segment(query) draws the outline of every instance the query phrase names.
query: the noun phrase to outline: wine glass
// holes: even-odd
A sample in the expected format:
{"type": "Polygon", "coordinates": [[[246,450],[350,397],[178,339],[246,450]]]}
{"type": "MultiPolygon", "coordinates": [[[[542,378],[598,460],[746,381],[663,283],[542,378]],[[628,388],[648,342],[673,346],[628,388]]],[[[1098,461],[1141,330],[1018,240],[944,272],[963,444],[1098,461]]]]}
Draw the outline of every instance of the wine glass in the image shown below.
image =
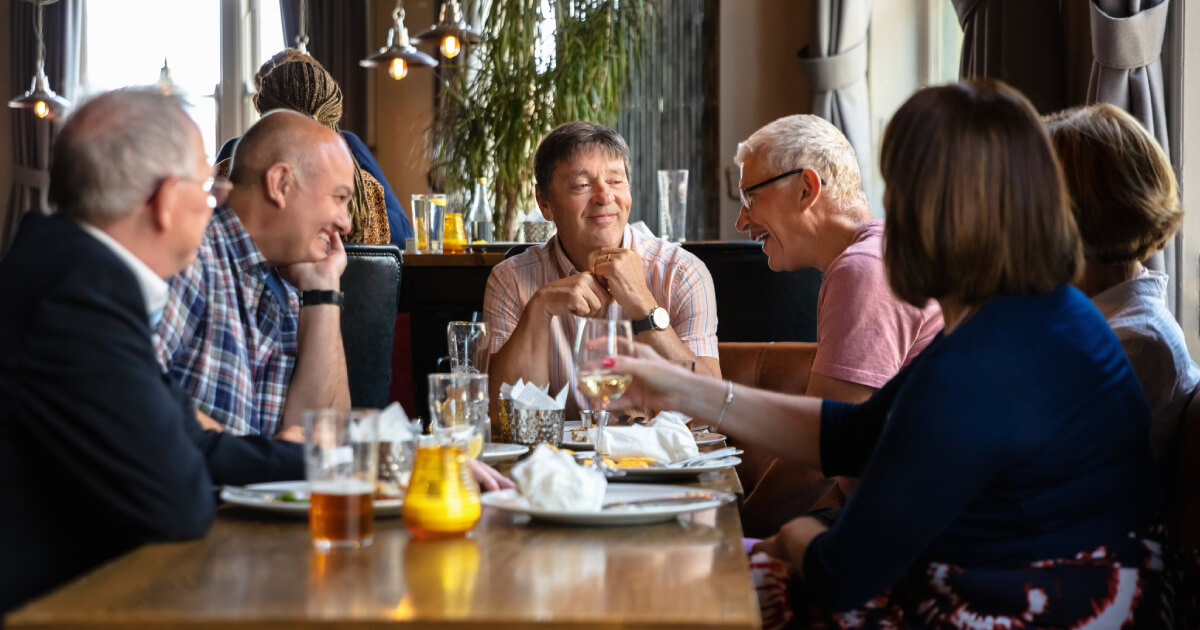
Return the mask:
{"type": "Polygon", "coordinates": [[[603,359],[633,354],[633,338],[631,324],[628,320],[605,318],[576,318],[577,328],[574,349],[577,386],[593,408],[596,425],[595,454],[592,459],[594,468],[601,471],[605,470],[602,450],[604,429],[609,419],[608,404],[623,395],[632,380],[631,374],[616,371],[603,365],[603,359]]]}

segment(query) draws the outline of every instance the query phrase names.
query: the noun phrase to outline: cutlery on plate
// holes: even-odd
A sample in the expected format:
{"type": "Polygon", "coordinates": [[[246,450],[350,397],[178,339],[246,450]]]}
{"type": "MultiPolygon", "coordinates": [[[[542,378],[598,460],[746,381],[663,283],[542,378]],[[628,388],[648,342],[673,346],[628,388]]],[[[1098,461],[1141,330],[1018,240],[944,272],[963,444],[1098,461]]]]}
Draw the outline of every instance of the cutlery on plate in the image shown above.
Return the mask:
{"type": "Polygon", "coordinates": [[[709,492],[689,492],[680,495],[657,497],[615,502],[607,503],[603,504],[602,509],[608,509],[628,507],[642,507],[654,505],[672,505],[705,502],[714,500],[714,495],[709,492]]]}
{"type": "Polygon", "coordinates": [[[665,465],[666,468],[683,468],[692,466],[698,463],[742,454],[744,451],[736,447],[726,447],[709,452],[704,453],[682,460],[665,465]]]}

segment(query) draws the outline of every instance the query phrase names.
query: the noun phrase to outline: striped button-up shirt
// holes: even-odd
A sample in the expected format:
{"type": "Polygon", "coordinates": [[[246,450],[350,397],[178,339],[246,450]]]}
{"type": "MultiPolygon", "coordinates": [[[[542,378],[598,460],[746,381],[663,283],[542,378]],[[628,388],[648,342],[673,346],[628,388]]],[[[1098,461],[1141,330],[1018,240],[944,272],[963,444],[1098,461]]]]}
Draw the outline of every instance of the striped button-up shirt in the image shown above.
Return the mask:
{"type": "Polygon", "coordinates": [[[298,292],[279,277],[277,270],[269,265],[234,212],[227,207],[217,208],[208,226],[195,264],[169,280],[170,295],[157,330],[159,358],[170,375],[191,395],[196,407],[237,435],[272,435],[279,429],[286,396],[296,359],[299,306],[298,292]]]}
{"type": "MultiPolygon", "coordinates": [[[[686,347],[699,357],[718,357],[717,340],[717,315],[714,286],[709,271],[697,257],[678,246],[638,232],[626,226],[621,246],[636,251],[642,258],[646,283],[657,303],[669,313],[671,326],[686,347]]],[[[526,305],[542,286],[579,272],[570,261],[555,237],[545,244],[532,247],[522,253],[495,266],[489,278],[484,301],[485,320],[491,339],[491,352],[498,352],[513,333],[526,305]]],[[[572,380],[572,342],[576,329],[575,317],[556,317],[552,319],[548,333],[551,337],[549,375],[552,395],[572,380]]],[[[610,316],[622,317],[620,306],[614,303],[610,308],[610,316]]]]}

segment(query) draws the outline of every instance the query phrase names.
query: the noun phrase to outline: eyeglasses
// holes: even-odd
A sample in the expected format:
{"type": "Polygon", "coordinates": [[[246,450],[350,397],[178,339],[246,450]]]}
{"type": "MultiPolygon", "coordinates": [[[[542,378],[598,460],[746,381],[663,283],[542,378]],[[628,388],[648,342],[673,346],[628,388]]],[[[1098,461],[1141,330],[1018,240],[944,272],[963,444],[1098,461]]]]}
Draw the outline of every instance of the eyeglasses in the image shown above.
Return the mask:
{"type": "MultiPolygon", "coordinates": [[[[786,177],[803,172],[806,168],[800,168],[786,172],[745,188],[739,188],[740,199],[744,207],[748,209],[751,207],[752,199],[750,193],[786,177]]],[[[824,179],[820,178],[821,186],[826,184],[824,179]]]]}
{"type": "Polygon", "coordinates": [[[208,196],[208,204],[210,208],[215,208],[224,204],[228,197],[229,193],[233,186],[231,182],[225,177],[211,177],[204,180],[188,177],[179,176],[178,180],[199,183],[202,189],[208,196]]]}

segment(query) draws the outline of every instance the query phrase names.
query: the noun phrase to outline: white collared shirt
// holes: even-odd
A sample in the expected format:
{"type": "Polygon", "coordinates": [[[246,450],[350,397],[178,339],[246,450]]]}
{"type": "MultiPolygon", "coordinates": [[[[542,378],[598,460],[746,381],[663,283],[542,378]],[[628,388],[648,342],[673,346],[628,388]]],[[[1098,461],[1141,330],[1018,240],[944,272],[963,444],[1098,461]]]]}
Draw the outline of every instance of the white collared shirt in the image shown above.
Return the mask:
{"type": "Polygon", "coordinates": [[[168,286],[165,280],[159,276],[142,261],[112,237],[102,230],[88,223],[78,222],[79,227],[108,247],[118,258],[124,262],[134,275],[138,283],[145,302],[145,308],[152,321],[156,320],[166,303],[168,295],[168,286]]]}

